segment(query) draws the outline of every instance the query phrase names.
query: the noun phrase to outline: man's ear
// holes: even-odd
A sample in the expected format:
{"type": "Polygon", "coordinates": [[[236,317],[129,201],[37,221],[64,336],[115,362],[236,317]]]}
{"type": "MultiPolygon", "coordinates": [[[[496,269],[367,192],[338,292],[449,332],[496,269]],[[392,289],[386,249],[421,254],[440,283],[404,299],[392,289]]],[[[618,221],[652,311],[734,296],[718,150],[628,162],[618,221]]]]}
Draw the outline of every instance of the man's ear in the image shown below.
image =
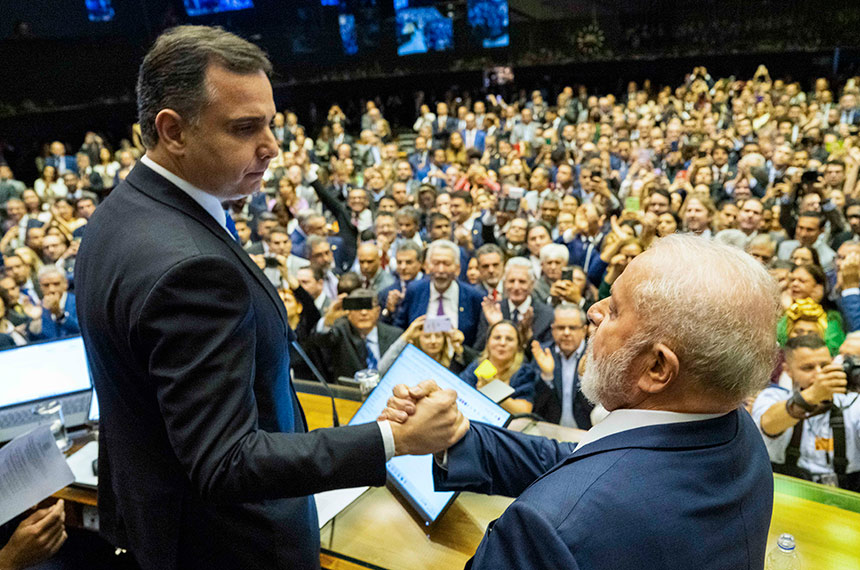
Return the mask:
{"type": "Polygon", "coordinates": [[[658,343],[652,347],[648,367],[640,377],[637,384],[640,390],[649,394],[657,394],[666,390],[672,382],[677,378],[679,370],[679,362],[676,354],[668,347],[664,344],[658,343]]]}
{"type": "Polygon", "coordinates": [[[187,122],[175,111],[171,109],[163,109],[156,115],[155,124],[159,137],[159,141],[170,154],[179,156],[184,155],[186,143],[186,130],[188,126],[187,122]]]}

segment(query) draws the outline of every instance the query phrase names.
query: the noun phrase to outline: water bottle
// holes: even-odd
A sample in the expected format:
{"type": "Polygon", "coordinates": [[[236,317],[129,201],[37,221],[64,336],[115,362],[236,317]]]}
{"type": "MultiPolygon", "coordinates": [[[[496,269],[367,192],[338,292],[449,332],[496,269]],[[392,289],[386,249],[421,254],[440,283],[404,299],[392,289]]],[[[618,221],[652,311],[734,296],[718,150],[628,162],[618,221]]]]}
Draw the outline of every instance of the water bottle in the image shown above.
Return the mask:
{"type": "Polygon", "coordinates": [[[800,560],[795,547],[795,538],[790,534],[784,533],[778,538],[776,547],[771,550],[766,559],[765,570],[800,570],[801,567],[800,560]]]}

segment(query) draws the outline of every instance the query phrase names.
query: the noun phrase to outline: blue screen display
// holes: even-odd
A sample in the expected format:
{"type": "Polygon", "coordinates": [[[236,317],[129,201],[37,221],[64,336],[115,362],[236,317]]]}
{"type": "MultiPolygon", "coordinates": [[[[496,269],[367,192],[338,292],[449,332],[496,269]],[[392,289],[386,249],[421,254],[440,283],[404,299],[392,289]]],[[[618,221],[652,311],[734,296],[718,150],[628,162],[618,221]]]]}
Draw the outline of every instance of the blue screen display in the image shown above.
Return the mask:
{"type": "Polygon", "coordinates": [[[472,35],[485,48],[504,47],[509,45],[509,13],[507,0],[468,0],[468,20],[472,35]]]}
{"type": "MultiPolygon", "coordinates": [[[[350,422],[352,426],[375,421],[385,407],[394,387],[398,384],[414,385],[426,379],[433,379],[443,389],[453,389],[458,393],[457,403],[459,409],[468,419],[503,427],[511,415],[413,345],[408,345],[386,373],[350,422]]],[[[434,522],[454,496],[454,492],[435,492],[432,479],[432,455],[417,456],[397,456],[386,464],[389,477],[400,490],[405,494],[427,523],[434,522]]]]}
{"type": "Polygon", "coordinates": [[[113,20],[115,15],[115,11],[112,5],[112,0],[86,0],[85,2],[89,21],[94,22],[104,22],[113,20]]]}
{"type": "Polygon", "coordinates": [[[358,41],[356,31],[355,15],[351,14],[340,14],[338,19],[340,35],[342,43],[343,52],[347,55],[355,55],[358,51],[358,41]]]}
{"type": "Polygon", "coordinates": [[[453,49],[453,19],[444,16],[434,6],[415,6],[415,0],[399,0],[395,2],[396,16],[397,52],[400,56],[435,51],[444,51],[453,49]]]}
{"type": "Polygon", "coordinates": [[[253,0],[183,0],[187,14],[191,17],[212,14],[221,12],[241,10],[254,8],[253,0]]]}

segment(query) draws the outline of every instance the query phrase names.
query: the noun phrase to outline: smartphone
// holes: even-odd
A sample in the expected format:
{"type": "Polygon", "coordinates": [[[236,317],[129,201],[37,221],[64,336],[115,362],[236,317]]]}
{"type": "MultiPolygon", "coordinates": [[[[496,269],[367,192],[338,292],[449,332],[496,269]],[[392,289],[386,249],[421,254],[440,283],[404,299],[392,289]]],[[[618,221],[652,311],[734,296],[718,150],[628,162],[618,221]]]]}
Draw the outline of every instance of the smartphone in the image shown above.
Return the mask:
{"type": "Polygon", "coordinates": [[[433,317],[428,317],[425,321],[423,327],[423,332],[428,333],[442,333],[447,332],[453,329],[452,323],[449,317],[445,316],[437,316],[433,317]]]}
{"type": "Polygon", "coordinates": [[[503,212],[515,213],[519,210],[519,206],[520,200],[516,198],[504,198],[503,201],[502,208],[501,208],[503,212]]]}
{"type": "Polygon", "coordinates": [[[265,267],[270,268],[279,266],[279,264],[276,258],[272,257],[266,257],[265,260],[265,267]]]}
{"type": "Polygon", "coordinates": [[[524,188],[518,187],[509,187],[508,194],[509,198],[519,199],[523,197],[525,192],[524,188]]]}
{"type": "Polygon", "coordinates": [[[373,309],[373,297],[348,297],[343,300],[343,309],[347,311],[373,309]]]}
{"type": "Polygon", "coordinates": [[[818,181],[818,180],[822,175],[818,171],[814,170],[808,170],[802,173],[801,180],[801,184],[812,184],[818,181]]]}
{"type": "Polygon", "coordinates": [[[641,208],[640,198],[631,196],[625,199],[625,210],[635,211],[639,211],[641,208]]]}
{"type": "Polygon", "coordinates": [[[568,281],[572,281],[573,273],[573,268],[569,267],[567,267],[562,269],[561,278],[561,280],[568,281]]]}

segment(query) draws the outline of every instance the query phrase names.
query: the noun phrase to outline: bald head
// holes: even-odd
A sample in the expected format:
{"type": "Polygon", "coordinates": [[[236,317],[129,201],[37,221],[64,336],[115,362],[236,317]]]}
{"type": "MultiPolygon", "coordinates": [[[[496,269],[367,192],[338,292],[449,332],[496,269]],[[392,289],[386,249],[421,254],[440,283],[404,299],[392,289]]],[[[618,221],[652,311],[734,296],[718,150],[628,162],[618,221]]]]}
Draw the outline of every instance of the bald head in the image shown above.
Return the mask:
{"type": "Polygon", "coordinates": [[[357,258],[359,263],[360,271],[363,277],[367,279],[372,279],[377,273],[380,267],[380,261],[381,255],[378,247],[372,243],[364,243],[359,246],[357,252],[357,258]]]}

